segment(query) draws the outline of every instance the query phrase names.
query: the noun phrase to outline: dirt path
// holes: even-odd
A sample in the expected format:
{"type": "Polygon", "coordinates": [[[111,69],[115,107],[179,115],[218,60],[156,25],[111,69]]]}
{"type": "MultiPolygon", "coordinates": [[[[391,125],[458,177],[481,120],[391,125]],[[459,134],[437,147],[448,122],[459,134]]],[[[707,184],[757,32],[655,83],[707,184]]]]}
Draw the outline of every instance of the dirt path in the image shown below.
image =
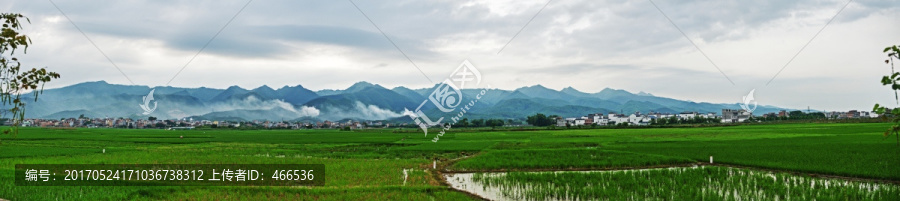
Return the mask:
{"type": "Polygon", "coordinates": [[[485,200],[489,201],[490,200],[480,196],[469,192],[454,188],[444,179],[444,175],[448,173],[453,173],[451,172],[447,172],[446,168],[456,163],[457,161],[477,156],[481,154],[481,152],[471,155],[465,155],[461,157],[449,160],[442,162],[438,164],[436,169],[431,169],[432,175],[432,179],[438,182],[442,186],[444,186],[454,191],[466,194],[475,199],[485,200]]]}

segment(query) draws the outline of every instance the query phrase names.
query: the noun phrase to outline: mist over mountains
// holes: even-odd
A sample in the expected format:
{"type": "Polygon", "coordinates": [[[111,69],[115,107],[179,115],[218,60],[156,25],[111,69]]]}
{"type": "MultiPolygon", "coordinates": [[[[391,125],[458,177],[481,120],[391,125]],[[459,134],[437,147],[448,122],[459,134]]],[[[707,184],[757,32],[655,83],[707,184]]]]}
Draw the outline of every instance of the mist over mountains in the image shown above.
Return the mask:
{"type": "MultiPolygon", "coordinates": [[[[312,91],[300,85],[283,87],[275,89],[265,85],[251,90],[233,86],[226,89],[201,88],[156,87],[153,96],[158,106],[152,114],[144,115],[140,106],[143,96],[147,96],[151,88],[144,86],[108,84],[104,80],[77,84],[60,88],[44,90],[37,102],[28,102],[26,109],[26,118],[60,119],[84,115],[88,117],[118,117],[145,118],[152,116],[162,119],[175,119],[188,118],[214,120],[308,120],[316,121],[329,120],[383,120],[411,122],[410,118],[404,116],[421,104],[435,88],[410,89],[402,86],[389,89],[367,82],[358,82],[343,90],[328,90],[312,91]]],[[[597,93],[586,93],[570,87],[558,91],[537,85],[511,90],[491,89],[466,114],[467,118],[487,118],[520,119],[536,113],[552,114],[570,117],[581,116],[591,113],[620,112],[624,113],[647,112],[677,113],[687,111],[720,113],[722,109],[741,109],[738,103],[723,104],[686,101],[656,96],[646,93],[632,93],[627,91],[607,88],[597,93]]],[[[776,112],[784,108],[760,105],[755,114],[776,112]]],[[[462,89],[464,99],[475,97],[482,89],[462,89]]],[[[422,108],[427,115],[441,112],[429,104],[422,108]]],[[[32,94],[24,95],[25,100],[33,99],[32,94]]]]}

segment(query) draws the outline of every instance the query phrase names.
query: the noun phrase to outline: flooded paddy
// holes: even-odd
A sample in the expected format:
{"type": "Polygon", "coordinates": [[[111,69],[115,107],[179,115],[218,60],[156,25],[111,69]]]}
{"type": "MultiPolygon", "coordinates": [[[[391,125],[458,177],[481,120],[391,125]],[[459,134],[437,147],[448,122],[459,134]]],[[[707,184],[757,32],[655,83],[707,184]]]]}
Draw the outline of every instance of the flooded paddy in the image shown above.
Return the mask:
{"type": "Polygon", "coordinates": [[[507,173],[461,173],[444,175],[445,180],[454,188],[474,194],[490,200],[900,200],[900,186],[893,184],[802,176],[787,173],[714,166],[695,166],[651,169],[600,171],[511,172],[507,173]]]}

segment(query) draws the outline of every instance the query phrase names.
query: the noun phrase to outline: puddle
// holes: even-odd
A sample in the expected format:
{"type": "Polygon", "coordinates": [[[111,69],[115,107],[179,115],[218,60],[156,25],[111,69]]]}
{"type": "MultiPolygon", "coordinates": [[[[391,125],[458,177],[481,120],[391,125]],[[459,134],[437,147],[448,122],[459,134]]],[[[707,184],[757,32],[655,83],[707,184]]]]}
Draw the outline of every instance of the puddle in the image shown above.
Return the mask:
{"type": "Polygon", "coordinates": [[[786,200],[834,199],[843,200],[847,199],[862,200],[900,200],[900,185],[888,184],[827,178],[816,178],[789,174],[729,167],[707,166],[693,167],[680,167],[645,169],[601,171],[558,171],[536,172],[484,173],[467,173],[445,174],[444,179],[454,188],[491,200],[505,201],[510,200],[693,200],[786,200]]]}
{"type": "MultiPolygon", "coordinates": [[[[508,194],[517,192],[519,189],[514,188],[511,191],[502,189],[500,186],[487,186],[479,182],[474,181],[473,176],[480,173],[461,173],[457,174],[445,174],[445,180],[450,184],[452,188],[460,190],[474,194],[486,199],[499,201],[514,200],[510,198],[515,196],[504,195],[504,190],[508,194]]],[[[483,173],[493,177],[506,175],[504,173],[483,173]]]]}

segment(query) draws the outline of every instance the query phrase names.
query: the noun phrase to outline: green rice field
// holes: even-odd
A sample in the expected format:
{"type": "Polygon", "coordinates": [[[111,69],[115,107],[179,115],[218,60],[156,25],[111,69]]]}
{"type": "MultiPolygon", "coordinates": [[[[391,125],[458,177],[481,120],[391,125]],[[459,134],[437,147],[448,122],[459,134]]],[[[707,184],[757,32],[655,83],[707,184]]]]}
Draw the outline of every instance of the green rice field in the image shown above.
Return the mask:
{"type": "Polygon", "coordinates": [[[786,173],[773,173],[728,167],[703,166],[650,169],[574,172],[536,172],[484,173],[471,173],[471,178],[457,176],[452,179],[458,181],[459,185],[492,190],[497,199],[522,200],[542,200],[547,199],[574,200],[762,200],[900,200],[900,186],[895,185],[833,179],[814,178],[806,176],[799,176],[786,173]]]}
{"type": "Polygon", "coordinates": [[[730,200],[734,198],[759,199],[803,200],[815,196],[825,200],[896,200],[900,181],[900,147],[893,138],[885,139],[882,132],[890,125],[881,123],[829,124],[806,123],[690,128],[547,130],[516,131],[483,129],[469,130],[450,130],[436,142],[408,129],[374,129],[358,131],[320,130],[162,130],[22,128],[17,136],[1,135],[0,144],[0,199],[13,200],[480,200],[474,193],[454,189],[444,180],[445,174],[460,173],[499,172],[508,173],[503,177],[483,177],[479,181],[493,184],[541,186],[521,199],[541,200],[560,199],[559,186],[585,186],[590,188],[568,190],[564,195],[582,200],[627,198],[610,196],[602,186],[616,185],[622,188],[618,196],[632,195],[637,198],[730,200]],[[328,174],[316,176],[327,180],[324,186],[58,186],[47,187],[15,186],[14,164],[324,164],[328,174]],[[609,173],[532,173],[536,171],[580,171],[678,167],[699,165],[703,166],[678,172],[666,171],[637,171],[641,174],[609,173]],[[860,186],[879,186],[880,191],[859,191],[860,186]],[[717,166],[704,165],[713,157],[717,166]],[[823,183],[835,184],[826,190],[823,183]],[[436,160],[438,169],[431,169],[436,160]]]}

